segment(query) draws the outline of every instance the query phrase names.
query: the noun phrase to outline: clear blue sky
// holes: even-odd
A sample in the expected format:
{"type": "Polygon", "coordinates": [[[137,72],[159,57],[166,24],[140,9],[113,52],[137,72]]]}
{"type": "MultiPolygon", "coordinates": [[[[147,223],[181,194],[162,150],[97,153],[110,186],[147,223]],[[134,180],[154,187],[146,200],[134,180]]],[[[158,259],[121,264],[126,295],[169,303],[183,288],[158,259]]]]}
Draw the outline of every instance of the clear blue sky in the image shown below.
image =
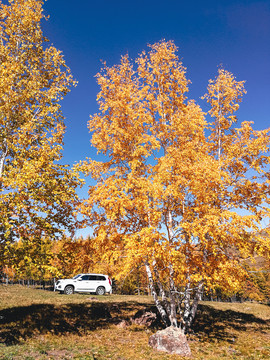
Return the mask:
{"type": "Polygon", "coordinates": [[[142,50],[147,49],[147,44],[156,42],[162,39],[173,40],[179,48],[179,55],[187,69],[187,77],[192,81],[189,96],[204,105],[199,98],[205,93],[209,79],[215,77],[220,63],[227,70],[235,74],[238,80],[246,80],[247,93],[238,113],[239,121],[254,120],[256,130],[270,127],[270,1],[239,1],[223,0],[219,1],[171,0],[164,1],[156,0],[113,0],[47,0],[44,5],[45,14],[50,16],[49,20],[43,24],[44,33],[57,48],[63,51],[66,61],[79,85],[62,102],[67,128],[65,139],[64,162],[71,164],[87,157],[95,157],[95,152],[90,147],[90,136],[87,126],[89,115],[97,112],[96,96],[99,90],[94,77],[101,67],[101,60],[105,60],[109,66],[119,63],[121,55],[128,53],[133,60],[142,50]]]}

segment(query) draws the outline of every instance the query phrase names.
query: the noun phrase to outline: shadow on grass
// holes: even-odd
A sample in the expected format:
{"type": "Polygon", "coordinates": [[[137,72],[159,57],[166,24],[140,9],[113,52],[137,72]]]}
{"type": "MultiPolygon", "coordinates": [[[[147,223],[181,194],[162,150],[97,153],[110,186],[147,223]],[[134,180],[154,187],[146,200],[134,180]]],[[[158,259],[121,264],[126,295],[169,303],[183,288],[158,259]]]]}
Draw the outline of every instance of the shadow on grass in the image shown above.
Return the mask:
{"type": "Polygon", "coordinates": [[[263,333],[268,333],[270,329],[270,322],[259,318],[251,314],[230,310],[219,310],[207,305],[199,305],[198,311],[193,326],[192,330],[203,339],[207,338],[207,341],[217,339],[224,340],[229,342],[233,342],[237,331],[244,332],[247,330],[254,332],[263,333]]]}
{"type": "Polygon", "coordinates": [[[56,306],[52,304],[35,304],[29,306],[15,307],[0,311],[0,342],[9,345],[17,344],[26,339],[40,334],[44,334],[49,332],[56,335],[71,334],[83,335],[90,331],[100,328],[105,328],[112,324],[116,324],[123,320],[128,320],[137,311],[146,306],[136,302],[108,303],[90,302],[86,304],[74,304],[70,303],[62,306],[56,306]]]}
{"type": "MultiPolygon", "coordinates": [[[[123,320],[127,320],[138,311],[143,309],[146,311],[155,311],[155,307],[137,302],[106,303],[92,302],[85,304],[68,304],[61,306],[57,306],[50,304],[39,304],[28,306],[11,308],[0,311],[0,342],[9,345],[17,344],[26,339],[40,334],[44,334],[49,332],[56,335],[75,334],[83,336],[88,332],[100,328],[105,328],[112,324],[116,324],[123,320]]],[[[269,330],[269,322],[263,320],[252,315],[229,310],[224,311],[215,309],[213,307],[205,305],[200,305],[193,328],[194,332],[202,338],[212,339],[222,339],[231,342],[233,337],[229,329],[244,331],[248,328],[260,332],[267,331],[267,326],[269,330]]],[[[162,324],[158,323],[156,327],[161,328],[162,324]]]]}
{"type": "Polygon", "coordinates": [[[49,304],[41,304],[22,307],[16,307],[0,311],[0,341],[8,345],[18,343],[22,340],[40,334],[50,332],[53,334],[57,335],[69,333],[82,335],[85,330],[93,330],[99,327],[106,327],[111,320],[111,314],[106,304],[94,304],[70,304],[62,306],[56,306],[49,304]]]}

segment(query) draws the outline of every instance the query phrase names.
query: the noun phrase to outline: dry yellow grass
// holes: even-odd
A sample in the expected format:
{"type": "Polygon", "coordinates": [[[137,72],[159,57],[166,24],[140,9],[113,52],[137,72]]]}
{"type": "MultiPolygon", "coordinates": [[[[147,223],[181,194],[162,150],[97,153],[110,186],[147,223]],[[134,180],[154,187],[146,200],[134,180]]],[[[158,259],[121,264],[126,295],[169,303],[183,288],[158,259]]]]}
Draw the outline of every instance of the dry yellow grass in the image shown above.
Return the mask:
{"type": "MultiPolygon", "coordinates": [[[[139,310],[153,306],[152,299],[146,296],[103,296],[99,297],[87,294],[67,296],[52,292],[28,288],[20,286],[9,286],[1,285],[0,290],[0,358],[4,360],[35,359],[45,359],[124,360],[176,360],[182,357],[156,352],[148,346],[148,338],[157,329],[149,329],[142,326],[131,325],[123,329],[118,327],[117,323],[123,319],[127,320],[139,310]]],[[[202,302],[194,326],[194,333],[188,336],[189,342],[193,355],[192,359],[197,360],[237,359],[244,360],[270,359],[270,306],[251,303],[218,303],[202,302]]]]}

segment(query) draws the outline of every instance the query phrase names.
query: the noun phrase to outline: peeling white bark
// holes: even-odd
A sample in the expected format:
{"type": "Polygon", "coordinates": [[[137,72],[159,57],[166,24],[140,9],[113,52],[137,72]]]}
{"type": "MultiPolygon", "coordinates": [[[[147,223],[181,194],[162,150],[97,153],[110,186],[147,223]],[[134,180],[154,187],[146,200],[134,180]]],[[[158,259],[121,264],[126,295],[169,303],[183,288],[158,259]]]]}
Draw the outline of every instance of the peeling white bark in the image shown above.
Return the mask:
{"type": "Polygon", "coordinates": [[[151,270],[148,262],[146,260],[145,265],[145,267],[149,282],[150,289],[155,302],[155,304],[160,314],[162,319],[166,326],[169,326],[170,324],[169,319],[165,310],[159,300],[154,286],[154,282],[151,270]]]}
{"type": "Polygon", "coordinates": [[[183,328],[183,329],[186,333],[191,326],[194,320],[197,310],[199,302],[200,301],[202,300],[204,284],[204,280],[201,280],[198,284],[195,290],[195,294],[194,295],[192,305],[191,304],[191,294],[190,283],[187,284],[186,289],[186,294],[184,304],[183,328]]]}
{"type": "Polygon", "coordinates": [[[4,166],[7,154],[7,147],[6,140],[4,140],[3,143],[2,151],[0,157],[0,178],[2,175],[4,170],[4,166]]]}
{"type": "Polygon", "coordinates": [[[167,314],[170,314],[170,307],[162,284],[160,280],[159,274],[156,266],[156,262],[154,260],[153,264],[153,268],[156,280],[160,293],[161,297],[162,297],[162,301],[165,307],[167,314]]]}

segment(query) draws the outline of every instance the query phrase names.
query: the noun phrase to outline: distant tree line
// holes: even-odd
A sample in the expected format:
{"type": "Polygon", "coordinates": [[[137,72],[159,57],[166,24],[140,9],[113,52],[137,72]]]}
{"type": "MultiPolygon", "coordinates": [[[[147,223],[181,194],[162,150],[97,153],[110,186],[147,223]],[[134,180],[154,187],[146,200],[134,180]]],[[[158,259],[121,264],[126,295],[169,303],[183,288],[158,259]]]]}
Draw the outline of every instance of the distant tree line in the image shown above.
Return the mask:
{"type": "MultiPolygon", "coordinates": [[[[139,266],[133,269],[128,274],[121,274],[121,264],[118,263],[112,264],[102,262],[100,256],[95,248],[93,239],[90,236],[85,238],[81,237],[72,239],[69,237],[64,237],[59,240],[43,239],[36,243],[30,240],[26,242],[19,241],[13,244],[10,249],[10,255],[8,263],[1,268],[1,283],[6,285],[11,284],[20,284],[26,286],[33,286],[53,290],[55,281],[60,278],[69,278],[79,273],[90,272],[105,273],[115,277],[113,279],[113,288],[114,292],[120,294],[151,295],[151,291],[144,266],[139,266]]],[[[270,301],[270,268],[266,258],[257,255],[253,264],[248,263],[244,264],[248,274],[236,291],[228,290],[226,286],[218,285],[212,288],[205,289],[203,299],[213,301],[240,301],[249,300],[262,302],[266,303],[270,301]]],[[[165,291],[169,284],[164,280],[164,285],[165,291]]]]}

